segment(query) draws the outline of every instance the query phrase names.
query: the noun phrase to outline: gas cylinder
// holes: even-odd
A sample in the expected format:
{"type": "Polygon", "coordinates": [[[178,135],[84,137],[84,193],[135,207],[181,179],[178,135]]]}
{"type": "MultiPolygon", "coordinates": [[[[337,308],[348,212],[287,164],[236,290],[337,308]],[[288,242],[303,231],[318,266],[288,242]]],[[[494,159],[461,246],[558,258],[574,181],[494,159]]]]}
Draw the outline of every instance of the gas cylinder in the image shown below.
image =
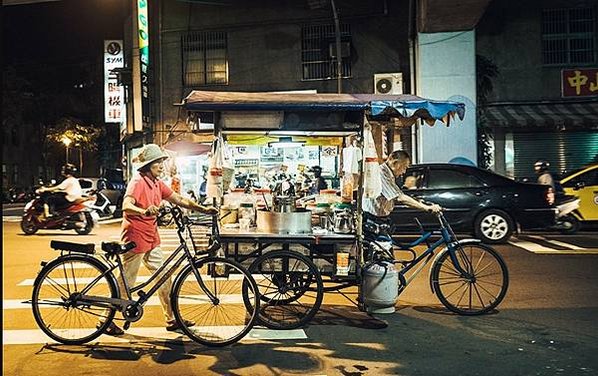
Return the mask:
{"type": "Polygon", "coordinates": [[[363,278],[362,291],[364,304],[368,313],[395,313],[395,305],[398,295],[398,288],[399,282],[398,273],[393,263],[385,261],[369,263],[364,267],[363,274],[363,278]]]}

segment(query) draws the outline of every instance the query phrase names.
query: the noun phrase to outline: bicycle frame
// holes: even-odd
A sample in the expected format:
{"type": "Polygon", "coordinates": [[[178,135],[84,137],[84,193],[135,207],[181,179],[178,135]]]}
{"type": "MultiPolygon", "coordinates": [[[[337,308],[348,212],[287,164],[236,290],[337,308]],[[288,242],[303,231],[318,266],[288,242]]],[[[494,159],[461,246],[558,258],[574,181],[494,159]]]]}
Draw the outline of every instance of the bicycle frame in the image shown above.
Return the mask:
{"type": "MultiPolygon", "coordinates": [[[[460,243],[456,237],[444,215],[441,212],[436,215],[440,223],[440,229],[432,232],[428,231],[423,231],[422,235],[418,239],[411,243],[406,245],[402,245],[396,242],[392,237],[388,236],[382,237],[386,241],[390,240],[394,246],[401,248],[403,250],[408,250],[425,242],[427,243],[428,247],[422,254],[409,261],[399,262],[405,265],[398,271],[399,279],[402,285],[400,292],[406,288],[409,284],[434,257],[436,249],[444,244],[446,248],[438,254],[434,260],[444,252],[448,251],[452,262],[456,270],[462,275],[467,276],[469,273],[463,268],[462,268],[456,255],[456,250],[460,243]],[[440,239],[429,245],[429,239],[432,235],[440,233],[440,239]],[[406,274],[421,263],[407,279],[406,274]]],[[[374,243],[381,238],[379,236],[374,243]]]]}
{"type": "MultiPolygon", "coordinates": [[[[104,257],[109,268],[82,290],[78,298],[78,302],[82,305],[92,303],[95,305],[110,308],[114,307],[123,313],[123,317],[128,321],[126,311],[132,305],[139,306],[143,306],[149,299],[174,273],[181,264],[186,260],[190,263],[194,274],[200,286],[204,292],[212,301],[218,300],[205,285],[199,271],[195,265],[196,258],[192,255],[190,250],[182,234],[186,229],[193,245],[193,249],[196,254],[197,252],[188,223],[180,226],[177,232],[179,236],[180,244],[177,248],[150,277],[147,281],[131,288],[124,276],[124,269],[121,261],[119,257],[116,258],[116,263],[111,261],[109,257],[104,257]],[[121,279],[125,288],[127,299],[117,298],[105,298],[85,295],[98,281],[108,274],[114,275],[114,271],[117,267],[119,271],[121,279]],[[146,292],[141,290],[154,282],[160,275],[160,277],[154,285],[146,292]],[[136,291],[139,295],[139,299],[135,300],[131,297],[136,291]],[[176,259],[182,251],[184,253],[176,259]]],[[[206,257],[210,253],[205,253],[206,257]]]]}

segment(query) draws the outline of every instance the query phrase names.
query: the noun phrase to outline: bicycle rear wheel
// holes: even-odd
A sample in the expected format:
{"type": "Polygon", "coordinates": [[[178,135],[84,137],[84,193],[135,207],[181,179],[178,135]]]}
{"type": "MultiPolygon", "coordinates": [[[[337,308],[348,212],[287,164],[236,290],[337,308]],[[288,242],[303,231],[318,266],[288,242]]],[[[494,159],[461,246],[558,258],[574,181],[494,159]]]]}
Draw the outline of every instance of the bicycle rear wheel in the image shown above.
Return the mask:
{"type": "Polygon", "coordinates": [[[32,295],[32,308],[34,317],[40,329],[51,338],[63,344],[82,344],[97,338],[112,321],[115,314],[115,308],[108,308],[82,303],[78,298],[81,292],[85,290],[85,295],[97,297],[118,298],[118,288],[116,282],[111,274],[102,275],[108,268],[99,261],[89,256],[71,254],[54,260],[47,264],[40,272],[34,284],[32,295]],[[102,316],[102,324],[99,323],[102,316]]]}
{"type": "Polygon", "coordinates": [[[243,285],[249,293],[249,298],[254,306],[258,302],[256,282],[241,264],[230,260],[214,257],[209,257],[204,259],[196,261],[195,265],[201,277],[198,282],[191,264],[182,270],[175,281],[172,291],[172,305],[176,320],[181,324],[182,329],[190,338],[199,343],[208,346],[225,346],[241,340],[252,328],[257,318],[257,313],[246,308],[242,295],[243,285]],[[195,325],[191,327],[184,325],[185,320],[194,321],[195,325]]]}
{"type": "MultiPolygon", "coordinates": [[[[271,329],[292,329],[300,327],[306,324],[315,316],[321,305],[323,298],[323,283],[321,275],[315,264],[307,257],[297,252],[281,250],[268,252],[259,257],[250,265],[249,270],[256,277],[259,290],[260,305],[258,318],[259,322],[271,329]]],[[[254,311],[256,306],[247,302],[249,308],[254,311]]]]}
{"type": "Polygon", "coordinates": [[[478,315],[486,313],[497,307],[505,297],[509,285],[508,271],[505,263],[501,256],[492,248],[481,244],[466,244],[456,246],[456,257],[462,269],[466,271],[467,275],[461,275],[455,267],[450,257],[450,252],[443,253],[432,267],[431,280],[434,291],[443,305],[453,312],[463,315],[478,315]]]}

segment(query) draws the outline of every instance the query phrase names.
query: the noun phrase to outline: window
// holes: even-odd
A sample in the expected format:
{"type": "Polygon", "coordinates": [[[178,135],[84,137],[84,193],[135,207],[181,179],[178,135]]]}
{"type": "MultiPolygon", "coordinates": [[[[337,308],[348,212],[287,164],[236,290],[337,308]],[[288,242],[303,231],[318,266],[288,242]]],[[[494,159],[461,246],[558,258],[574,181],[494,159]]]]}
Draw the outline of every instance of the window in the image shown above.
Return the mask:
{"type": "Polygon", "coordinates": [[[563,185],[563,187],[570,188],[575,187],[578,183],[582,183],[583,186],[593,186],[598,185],[598,168],[593,170],[589,171],[578,176],[570,180],[563,185]]]}
{"type": "MultiPolygon", "coordinates": [[[[336,48],[335,29],[334,25],[317,25],[315,26],[306,26],[302,27],[302,80],[311,80],[336,79],[337,75],[337,58],[336,48]]],[[[346,78],[351,77],[351,64],[350,60],[351,38],[350,27],[346,24],[340,24],[341,44],[341,71],[342,77],[346,78]]]]}
{"type": "Polygon", "coordinates": [[[586,64],[590,64],[595,62],[596,47],[595,32],[595,12],[593,8],[576,8],[574,9],[558,9],[544,10],[542,14],[542,32],[543,54],[543,63],[547,65],[586,64]]]}
{"type": "Polygon", "coordinates": [[[430,170],[428,179],[427,188],[430,189],[443,189],[466,188],[482,187],[483,185],[476,177],[461,172],[449,170],[430,170]]]}
{"type": "Polygon", "coordinates": [[[191,32],[181,37],[181,42],[183,58],[183,85],[187,87],[191,86],[214,85],[228,85],[228,79],[227,40],[227,32],[191,32]]]}

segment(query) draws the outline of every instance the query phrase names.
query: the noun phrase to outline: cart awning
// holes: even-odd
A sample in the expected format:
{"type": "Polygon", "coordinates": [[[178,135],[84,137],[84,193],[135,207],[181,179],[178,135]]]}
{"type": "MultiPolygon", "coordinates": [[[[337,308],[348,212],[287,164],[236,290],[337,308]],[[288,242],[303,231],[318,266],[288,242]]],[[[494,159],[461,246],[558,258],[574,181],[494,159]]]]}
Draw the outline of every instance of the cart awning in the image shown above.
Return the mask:
{"type": "Polygon", "coordinates": [[[398,117],[408,121],[422,119],[431,125],[437,120],[441,121],[448,125],[451,119],[456,115],[462,120],[465,112],[465,105],[459,102],[430,100],[412,95],[341,94],[284,93],[192,91],[183,101],[182,105],[186,110],[193,111],[326,111],[330,112],[339,111],[364,111],[373,117],[380,116],[398,117]]]}

